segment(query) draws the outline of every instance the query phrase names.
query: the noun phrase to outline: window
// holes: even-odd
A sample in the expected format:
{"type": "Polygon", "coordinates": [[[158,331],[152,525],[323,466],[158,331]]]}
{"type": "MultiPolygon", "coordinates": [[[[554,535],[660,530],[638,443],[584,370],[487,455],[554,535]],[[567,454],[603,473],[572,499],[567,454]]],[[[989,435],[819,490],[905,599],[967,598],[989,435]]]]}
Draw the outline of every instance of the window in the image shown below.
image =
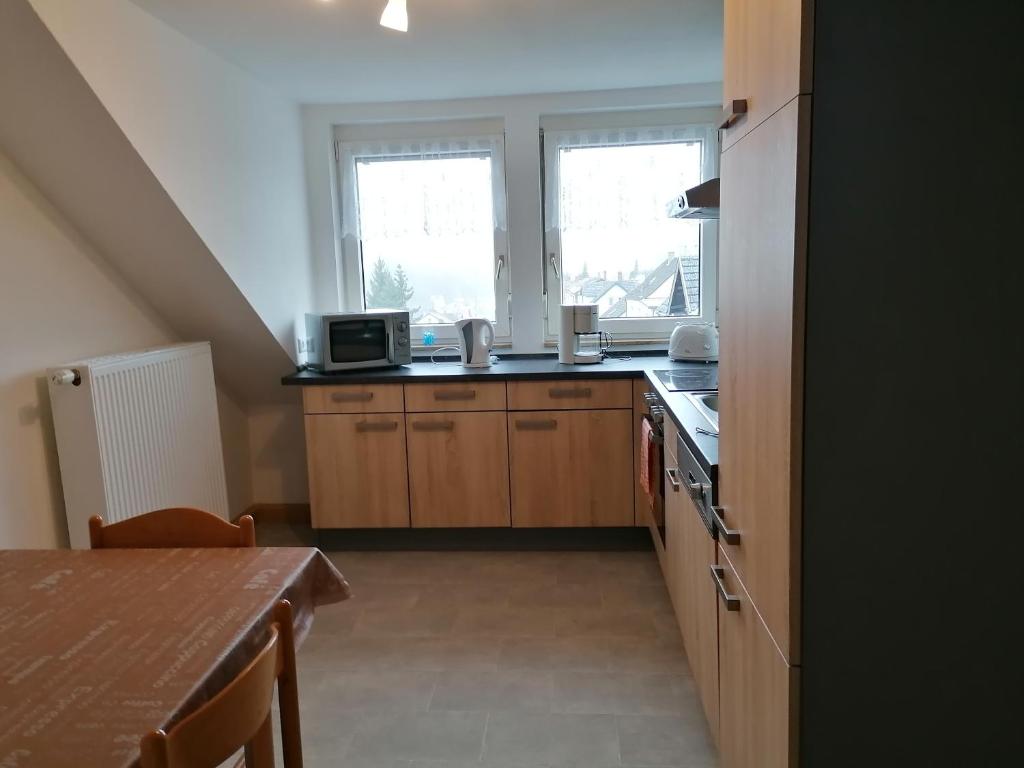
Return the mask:
{"type": "Polygon", "coordinates": [[[408,309],[411,315],[414,343],[423,343],[424,332],[430,330],[438,344],[455,340],[453,322],[468,317],[484,317],[495,323],[497,339],[509,339],[507,247],[505,219],[503,136],[499,135],[450,139],[343,141],[340,145],[343,245],[346,278],[359,281],[362,304],[365,309],[408,309]]]}
{"type": "Polygon", "coordinates": [[[717,223],[668,218],[666,205],[684,190],[716,175],[717,154],[716,131],[707,125],[637,128],[550,130],[544,131],[545,161],[545,227],[549,338],[557,332],[559,304],[598,304],[603,327],[619,339],[634,340],[664,338],[678,323],[714,321],[717,223]]]}

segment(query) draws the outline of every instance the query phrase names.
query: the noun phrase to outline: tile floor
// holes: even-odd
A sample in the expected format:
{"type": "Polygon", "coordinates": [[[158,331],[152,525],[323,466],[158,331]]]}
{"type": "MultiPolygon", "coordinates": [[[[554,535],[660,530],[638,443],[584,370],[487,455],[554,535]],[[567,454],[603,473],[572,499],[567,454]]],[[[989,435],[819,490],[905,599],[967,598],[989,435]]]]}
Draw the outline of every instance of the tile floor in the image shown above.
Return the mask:
{"type": "MultiPolygon", "coordinates": [[[[706,768],[718,765],[654,552],[331,552],[327,554],[351,583],[355,597],[345,603],[321,609],[298,656],[304,752],[310,768],[599,768],[642,767],[706,768]]],[[[260,526],[261,544],[310,544],[309,534],[282,526],[260,526]]]]}

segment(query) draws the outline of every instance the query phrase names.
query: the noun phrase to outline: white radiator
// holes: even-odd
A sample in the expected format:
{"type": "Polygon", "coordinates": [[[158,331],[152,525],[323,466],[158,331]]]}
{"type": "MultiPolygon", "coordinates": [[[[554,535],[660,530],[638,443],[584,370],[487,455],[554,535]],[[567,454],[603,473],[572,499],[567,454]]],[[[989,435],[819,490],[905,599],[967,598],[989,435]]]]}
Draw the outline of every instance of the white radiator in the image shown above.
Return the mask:
{"type": "Polygon", "coordinates": [[[186,506],[203,509],[227,519],[228,507],[222,448],[210,345],[206,342],[177,345],[80,361],[47,370],[71,547],[88,548],[88,518],[98,514],[111,523],[160,508],[186,506]]]}

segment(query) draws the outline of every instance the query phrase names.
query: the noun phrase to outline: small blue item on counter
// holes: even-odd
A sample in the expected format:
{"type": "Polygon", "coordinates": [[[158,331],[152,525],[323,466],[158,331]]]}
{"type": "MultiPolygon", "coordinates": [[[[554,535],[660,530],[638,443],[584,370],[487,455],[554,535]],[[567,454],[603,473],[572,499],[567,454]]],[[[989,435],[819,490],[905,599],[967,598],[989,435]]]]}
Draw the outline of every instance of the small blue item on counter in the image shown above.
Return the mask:
{"type": "Polygon", "coordinates": [[[433,329],[426,329],[423,334],[423,344],[426,346],[431,346],[435,344],[436,338],[435,333],[433,329]]]}

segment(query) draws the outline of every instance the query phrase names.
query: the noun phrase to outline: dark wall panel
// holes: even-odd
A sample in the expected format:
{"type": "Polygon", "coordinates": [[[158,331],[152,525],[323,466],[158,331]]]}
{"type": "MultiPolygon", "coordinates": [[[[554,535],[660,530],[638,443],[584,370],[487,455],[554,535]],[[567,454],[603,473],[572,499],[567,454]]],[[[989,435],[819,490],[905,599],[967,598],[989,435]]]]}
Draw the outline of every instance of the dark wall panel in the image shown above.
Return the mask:
{"type": "Polygon", "coordinates": [[[1024,584],[1024,245],[1024,122],[1019,104],[1024,80],[1024,2],[975,3],[820,0],[816,3],[815,54],[808,272],[801,749],[803,767],[1009,765],[1024,761],[1024,641],[1021,588],[1024,584]]]}

